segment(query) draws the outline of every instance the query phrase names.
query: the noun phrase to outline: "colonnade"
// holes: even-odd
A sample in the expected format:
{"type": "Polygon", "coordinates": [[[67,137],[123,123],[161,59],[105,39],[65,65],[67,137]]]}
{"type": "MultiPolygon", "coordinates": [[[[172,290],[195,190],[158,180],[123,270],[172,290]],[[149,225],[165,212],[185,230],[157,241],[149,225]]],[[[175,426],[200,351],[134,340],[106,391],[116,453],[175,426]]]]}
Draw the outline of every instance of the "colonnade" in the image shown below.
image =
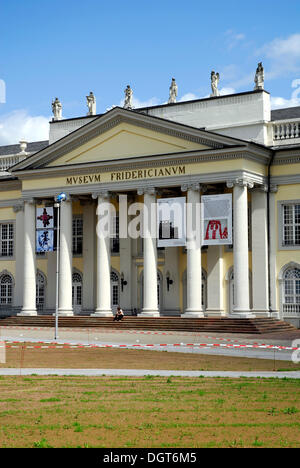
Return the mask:
{"type": "MultiPolygon", "coordinates": [[[[227,182],[227,188],[233,188],[233,206],[234,210],[233,229],[234,285],[234,307],[232,317],[253,317],[250,307],[249,296],[249,255],[248,232],[248,188],[253,189],[253,184],[244,178],[227,182]]],[[[268,255],[266,190],[253,192],[252,203],[252,219],[254,236],[252,234],[252,261],[254,309],[263,315],[268,313],[268,255]]],[[[73,316],[72,301],[72,199],[61,203],[59,302],[59,316],[73,316]]],[[[36,273],[35,234],[35,200],[24,200],[24,249],[23,304],[20,315],[36,315],[36,273]]],[[[94,316],[112,316],[110,284],[111,261],[110,238],[101,234],[99,229],[96,238],[96,300],[94,316]]],[[[157,269],[158,265],[156,241],[149,230],[144,232],[143,267],[143,306],[140,316],[158,317],[159,313],[157,290],[157,269]]],[[[187,258],[187,281],[186,308],[181,317],[203,317],[201,290],[202,265],[201,258],[201,246],[197,239],[188,239],[187,258]]],[[[212,314],[223,315],[222,306],[222,268],[220,248],[214,249],[214,258],[211,265],[212,276],[216,281],[217,292],[208,285],[208,309],[211,309],[212,314]]],[[[201,200],[201,184],[188,184],[180,188],[187,194],[187,201],[191,208],[187,210],[187,226],[195,224],[194,217],[201,200]]],[[[156,225],[156,210],[150,210],[156,202],[157,195],[154,187],[138,190],[138,195],[143,195],[148,219],[144,226],[156,225]]],[[[97,214],[99,220],[99,210],[105,202],[109,202],[111,194],[107,192],[92,193],[92,198],[97,200],[97,214]]]]}

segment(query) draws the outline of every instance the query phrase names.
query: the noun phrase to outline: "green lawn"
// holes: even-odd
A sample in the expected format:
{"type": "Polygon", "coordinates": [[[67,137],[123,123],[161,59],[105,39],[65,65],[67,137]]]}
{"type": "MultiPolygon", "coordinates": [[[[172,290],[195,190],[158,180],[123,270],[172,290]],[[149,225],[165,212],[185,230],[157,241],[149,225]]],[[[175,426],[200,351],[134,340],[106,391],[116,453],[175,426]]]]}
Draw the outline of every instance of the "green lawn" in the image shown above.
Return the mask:
{"type": "Polygon", "coordinates": [[[24,377],[0,377],[0,447],[7,447],[166,447],[300,447],[300,381],[291,379],[257,379],[153,377],[136,378],[82,377],[24,377]]]}

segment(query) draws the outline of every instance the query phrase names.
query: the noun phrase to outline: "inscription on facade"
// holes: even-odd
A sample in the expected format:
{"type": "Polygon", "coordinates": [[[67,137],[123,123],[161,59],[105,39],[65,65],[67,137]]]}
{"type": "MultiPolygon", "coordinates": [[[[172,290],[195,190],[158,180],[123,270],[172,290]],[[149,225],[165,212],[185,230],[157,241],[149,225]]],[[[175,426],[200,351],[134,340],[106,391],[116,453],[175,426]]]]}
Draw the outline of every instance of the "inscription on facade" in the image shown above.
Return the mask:
{"type": "Polygon", "coordinates": [[[66,178],[66,185],[79,185],[83,184],[96,183],[101,181],[101,177],[100,174],[97,174],[93,175],[73,176],[66,178]]]}
{"type": "Polygon", "coordinates": [[[136,170],[113,172],[111,174],[111,181],[131,180],[149,178],[163,177],[179,175],[185,175],[185,166],[169,166],[171,167],[157,168],[153,168],[136,170]]]}
{"type": "Polygon", "coordinates": [[[100,174],[84,175],[72,176],[66,177],[66,181],[65,185],[74,185],[93,184],[103,182],[111,182],[142,179],[163,177],[185,175],[186,173],[186,166],[171,166],[159,168],[153,168],[141,169],[125,171],[121,171],[102,174],[102,180],[100,174]]]}

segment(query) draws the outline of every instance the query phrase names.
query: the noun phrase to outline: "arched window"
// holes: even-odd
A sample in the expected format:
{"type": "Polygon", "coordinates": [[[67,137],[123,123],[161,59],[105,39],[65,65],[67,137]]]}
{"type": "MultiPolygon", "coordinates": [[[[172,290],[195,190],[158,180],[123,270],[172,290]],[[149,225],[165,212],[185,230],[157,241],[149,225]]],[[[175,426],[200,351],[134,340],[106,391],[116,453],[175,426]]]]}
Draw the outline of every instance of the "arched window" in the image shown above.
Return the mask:
{"type": "Polygon", "coordinates": [[[45,305],[45,282],[46,284],[45,276],[40,272],[37,273],[36,284],[36,304],[37,310],[43,310],[45,305]]]}
{"type": "Polygon", "coordinates": [[[300,268],[290,268],[285,271],[283,278],[283,309],[284,315],[291,315],[300,313],[300,268]]]}
{"type": "Polygon", "coordinates": [[[116,308],[119,304],[119,277],[117,273],[113,271],[111,273],[111,306],[113,311],[115,311],[116,308]]]}
{"type": "Polygon", "coordinates": [[[5,273],[1,275],[0,280],[0,304],[3,305],[10,305],[12,304],[13,296],[13,279],[11,275],[7,273],[5,273]]]}
{"type": "Polygon", "coordinates": [[[75,314],[80,312],[82,308],[82,275],[78,272],[74,272],[72,276],[72,299],[73,309],[75,314]]]}

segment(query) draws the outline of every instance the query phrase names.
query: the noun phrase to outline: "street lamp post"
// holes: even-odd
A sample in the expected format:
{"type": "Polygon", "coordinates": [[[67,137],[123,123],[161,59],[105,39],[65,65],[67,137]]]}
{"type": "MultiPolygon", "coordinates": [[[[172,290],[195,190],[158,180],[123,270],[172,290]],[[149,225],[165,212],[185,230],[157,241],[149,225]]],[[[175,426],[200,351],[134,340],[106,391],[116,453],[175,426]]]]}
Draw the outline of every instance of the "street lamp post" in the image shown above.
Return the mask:
{"type": "Polygon", "coordinates": [[[54,205],[55,208],[57,208],[57,235],[56,250],[57,254],[56,269],[56,297],[55,320],[55,335],[54,339],[57,340],[58,338],[58,319],[59,297],[59,274],[60,252],[60,208],[61,202],[66,201],[67,197],[65,193],[62,193],[56,197],[56,202],[54,205]]]}

